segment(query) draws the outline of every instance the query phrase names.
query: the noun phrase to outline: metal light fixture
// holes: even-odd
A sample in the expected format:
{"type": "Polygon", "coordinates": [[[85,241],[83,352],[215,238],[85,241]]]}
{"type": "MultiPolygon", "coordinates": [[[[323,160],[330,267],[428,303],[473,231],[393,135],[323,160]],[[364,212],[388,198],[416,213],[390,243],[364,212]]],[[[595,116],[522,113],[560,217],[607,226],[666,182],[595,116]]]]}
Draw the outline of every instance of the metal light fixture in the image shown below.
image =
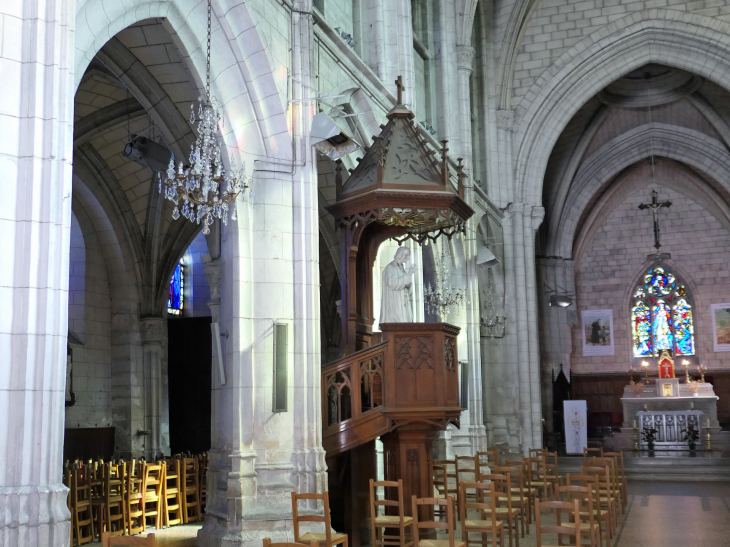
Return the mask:
{"type": "MultiPolygon", "coordinates": [[[[229,207],[231,211],[231,220],[237,220],[237,213],[235,204],[238,197],[248,186],[246,179],[245,166],[238,172],[233,164],[228,171],[223,168],[219,140],[222,117],[220,101],[211,96],[210,87],[211,31],[211,0],[207,0],[208,15],[205,95],[198,98],[197,118],[198,122],[198,137],[191,147],[190,164],[187,168],[181,160],[176,165],[174,154],[170,159],[165,180],[158,174],[160,191],[164,191],[164,196],[175,204],[172,215],[176,221],[181,215],[191,221],[203,225],[202,232],[207,235],[210,231],[210,226],[216,217],[227,225],[229,207]]],[[[191,106],[190,122],[194,124],[196,120],[195,102],[191,106]]]]}
{"type": "Polygon", "coordinates": [[[559,307],[563,308],[568,307],[573,304],[573,294],[568,293],[566,289],[556,285],[556,289],[553,289],[546,284],[544,285],[546,294],[550,294],[549,301],[549,306],[554,307],[559,307]]]}
{"type": "Polygon", "coordinates": [[[312,118],[310,134],[310,145],[314,146],[318,151],[334,160],[354,152],[360,148],[360,144],[355,139],[342,129],[324,112],[320,112],[312,118]]]}
{"type": "Polygon", "coordinates": [[[447,243],[442,240],[441,253],[440,259],[435,260],[434,271],[435,282],[428,286],[424,291],[425,302],[428,313],[444,318],[456,312],[466,301],[465,289],[455,287],[452,281],[451,266],[450,256],[445,251],[447,243]]]}
{"type": "Polygon", "coordinates": [[[485,246],[482,246],[478,248],[477,257],[476,261],[477,265],[483,268],[490,268],[499,265],[500,261],[489,248],[485,246]]]}

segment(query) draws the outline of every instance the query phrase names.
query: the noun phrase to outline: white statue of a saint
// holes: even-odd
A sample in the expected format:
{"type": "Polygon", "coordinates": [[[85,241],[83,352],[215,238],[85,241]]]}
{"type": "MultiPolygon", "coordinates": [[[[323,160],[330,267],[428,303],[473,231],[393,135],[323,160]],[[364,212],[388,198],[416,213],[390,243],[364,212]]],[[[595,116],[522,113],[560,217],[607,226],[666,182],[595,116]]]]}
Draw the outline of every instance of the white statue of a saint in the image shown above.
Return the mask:
{"type": "Polygon", "coordinates": [[[413,318],[410,299],[410,290],[412,283],[412,276],[416,269],[416,265],[405,266],[410,257],[410,249],[401,246],[396,252],[393,261],[386,266],[382,275],[382,293],[380,317],[380,323],[393,323],[412,322],[413,318]]]}

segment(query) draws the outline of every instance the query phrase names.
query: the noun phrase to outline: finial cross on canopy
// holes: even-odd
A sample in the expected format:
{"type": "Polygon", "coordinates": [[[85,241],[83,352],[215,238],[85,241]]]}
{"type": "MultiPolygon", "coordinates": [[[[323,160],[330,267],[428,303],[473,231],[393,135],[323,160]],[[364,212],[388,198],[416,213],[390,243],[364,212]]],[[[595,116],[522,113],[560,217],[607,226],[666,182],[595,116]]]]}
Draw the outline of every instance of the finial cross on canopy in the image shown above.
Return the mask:
{"type": "Polygon", "coordinates": [[[395,82],[395,83],[397,87],[397,104],[399,105],[403,104],[403,100],[402,96],[404,88],[402,77],[400,74],[395,82]]]}
{"type": "Polygon", "coordinates": [[[660,232],[658,214],[658,210],[663,207],[669,208],[673,203],[670,201],[658,202],[658,192],[655,190],[652,191],[652,199],[651,203],[643,203],[638,206],[640,210],[650,209],[652,210],[654,226],[655,244],[657,251],[661,249],[660,236],[660,232]]]}

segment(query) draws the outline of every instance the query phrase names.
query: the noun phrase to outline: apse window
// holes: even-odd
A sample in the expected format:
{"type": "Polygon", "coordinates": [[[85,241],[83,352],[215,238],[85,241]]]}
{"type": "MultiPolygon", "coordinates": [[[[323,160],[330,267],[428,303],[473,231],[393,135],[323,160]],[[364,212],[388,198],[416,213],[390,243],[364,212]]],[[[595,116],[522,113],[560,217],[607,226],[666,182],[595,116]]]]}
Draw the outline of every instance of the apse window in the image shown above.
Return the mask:
{"type": "Polygon", "coordinates": [[[182,315],[184,300],[183,290],[184,288],[184,267],[181,260],[177,265],[172,275],[169,287],[167,309],[168,307],[168,314],[177,315],[182,315]]]}
{"type": "Polygon", "coordinates": [[[657,356],[661,350],[673,351],[675,355],[695,355],[694,340],[693,309],[686,288],[672,272],[664,268],[656,267],[647,272],[633,294],[631,313],[634,357],[657,356]]]}

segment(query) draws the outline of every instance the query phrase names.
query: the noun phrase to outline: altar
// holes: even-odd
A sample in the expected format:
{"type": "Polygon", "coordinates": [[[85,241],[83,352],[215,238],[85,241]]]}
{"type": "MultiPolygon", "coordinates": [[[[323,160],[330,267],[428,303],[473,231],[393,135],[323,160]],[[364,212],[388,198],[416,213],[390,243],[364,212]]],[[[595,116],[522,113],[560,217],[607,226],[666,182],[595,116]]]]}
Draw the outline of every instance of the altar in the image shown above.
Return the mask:
{"type": "MultiPolygon", "coordinates": [[[[695,382],[690,384],[682,383],[676,378],[655,378],[647,383],[625,385],[622,401],[624,419],[621,431],[634,436],[632,445],[638,442],[639,448],[646,449],[642,433],[643,429],[652,428],[657,430],[656,448],[662,450],[688,450],[688,445],[684,438],[684,431],[688,428],[698,429],[700,436],[699,446],[705,446],[707,433],[718,436],[717,442],[722,444],[721,428],[717,418],[717,397],[711,384],[695,382]]],[[[634,446],[627,446],[622,449],[636,448],[634,446]]]]}

